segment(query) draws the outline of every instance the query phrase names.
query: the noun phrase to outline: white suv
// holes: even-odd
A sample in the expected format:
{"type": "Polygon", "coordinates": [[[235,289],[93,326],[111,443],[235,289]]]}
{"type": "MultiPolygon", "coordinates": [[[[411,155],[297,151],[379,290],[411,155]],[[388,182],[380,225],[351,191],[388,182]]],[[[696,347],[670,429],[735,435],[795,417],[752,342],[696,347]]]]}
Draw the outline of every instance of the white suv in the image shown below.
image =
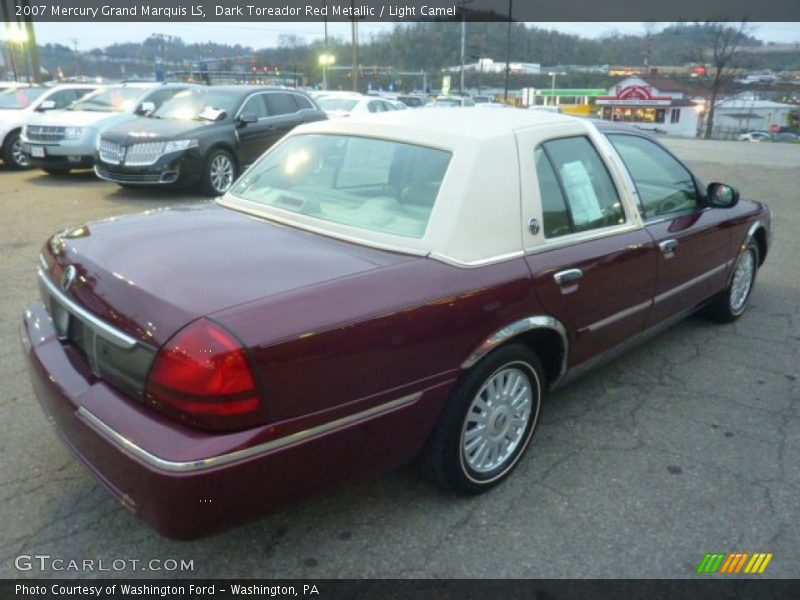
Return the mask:
{"type": "Polygon", "coordinates": [[[65,84],[50,87],[37,85],[13,86],[0,92],[0,152],[6,167],[19,169],[29,167],[28,160],[23,151],[20,137],[22,128],[31,116],[54,109],[65,108],[88,93],[98,89],[98,85],[72,84],[65,84]]]}

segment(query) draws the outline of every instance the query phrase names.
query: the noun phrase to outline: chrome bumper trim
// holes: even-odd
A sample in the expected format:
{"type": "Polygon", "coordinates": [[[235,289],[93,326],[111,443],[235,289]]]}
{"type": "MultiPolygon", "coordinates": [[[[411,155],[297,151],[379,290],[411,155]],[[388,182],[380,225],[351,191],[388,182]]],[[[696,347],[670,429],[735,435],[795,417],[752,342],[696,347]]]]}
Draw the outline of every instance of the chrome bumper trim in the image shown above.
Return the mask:
{"type": "Polygon", "coordinates": [[[513,323],[497,331],[481,343],[467,358],[461,365],[461,369],[469,369],[493,350],[509,340],[525,332],[542,328],[555,331],[561,339],[563,346],[559,378],[566,373],[569,348],[569,343],[566,330],[562,323],[553,317],[544,315],[526,317],[513,323]]]}
{"type": "Polygon", "coordinates": [[[42,268],[38,268],[38,277],[47,290],[56,300],[61,305],[68,311],[83,320],[89,322],[99,335],[114,344],[125,349],[133,348],[137,344],[137,340],[113,327],[89,312],[74,302],[59,290],[46,274],[42,268]]]}
{"type": "Polygon", "coordinates": [[[153,454],[142,448],[116,431],[84,407],[78,407],[78,415],[127,453],[139,459],[151,467],[168,472],[195,472],[220,466],[277,450],[295,444],[311,440],[334,430],[361,422],[371,417],[413,404],[422,396],[422,392],[417,392],[389,402],[301,431],[251,447],[229,453],[191,461],[173,461],[164,459],[153,454]]]}

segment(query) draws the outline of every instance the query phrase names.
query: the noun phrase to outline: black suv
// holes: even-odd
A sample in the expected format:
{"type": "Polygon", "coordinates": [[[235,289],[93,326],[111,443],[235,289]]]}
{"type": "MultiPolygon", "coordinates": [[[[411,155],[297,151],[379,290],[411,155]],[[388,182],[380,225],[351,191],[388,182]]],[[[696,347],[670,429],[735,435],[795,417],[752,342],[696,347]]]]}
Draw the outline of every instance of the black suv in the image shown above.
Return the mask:
{"type": "Polygon", "coordinates": [[[325,114],[306,93],[294,90],[247,86],[222,86],[188,90],[178,93],[150,115],[104,131],[98,141],[95,171],[99,177],[126,186],[161,185],[199,186],[207,194],[213,196],[224,194],[242,171],[285,134],[299,124],[325,119],[325,114]]]}

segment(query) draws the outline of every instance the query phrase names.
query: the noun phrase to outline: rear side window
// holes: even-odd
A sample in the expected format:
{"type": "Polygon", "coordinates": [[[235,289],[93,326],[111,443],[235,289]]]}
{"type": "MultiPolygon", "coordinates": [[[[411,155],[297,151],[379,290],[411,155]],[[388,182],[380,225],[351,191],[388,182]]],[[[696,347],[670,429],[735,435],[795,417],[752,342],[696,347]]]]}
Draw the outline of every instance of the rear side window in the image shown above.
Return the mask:
{"type": "Polygon", "coordinates": [[[266,99],[267,109],[269,116],[275,116],[287,114],[291,114],[297,112],[298,108],[291,94],[276,92],[278,93],[269,93],[265,95],[266,99]]]}
{"type": "Polygon", "coordinates": [[[300,109],[313,109],[314,107],[310,99],[304,96],[297,94],[293,95],[295,101],[300,109]]]}
{"type": "Polygon", "coordinates": [[[572,228],[569,211],[557,177],[547,156],[542,148],[538,147],[535,151],[535,161],[542,205],[544,233],[547,238],[558,237],[572,232],[572,228]]]}
{"type": "Polygon", "coordinates": [[[536,149],[535,159],[542,203],[545,237],[556,237],[570,233],[576,233],[625,223],[625,216],[617,190],[601,158],[588,138],[582,136],[552,140],[536,149]]]}

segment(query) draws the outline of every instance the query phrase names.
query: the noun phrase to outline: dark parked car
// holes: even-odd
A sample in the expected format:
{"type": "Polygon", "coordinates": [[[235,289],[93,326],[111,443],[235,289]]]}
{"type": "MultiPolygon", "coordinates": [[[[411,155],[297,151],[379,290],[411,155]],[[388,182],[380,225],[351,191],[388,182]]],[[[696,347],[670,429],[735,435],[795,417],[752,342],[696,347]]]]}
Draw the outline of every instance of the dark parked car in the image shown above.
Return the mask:
{"type": "Polygon", "coordinates": [[[125,506],[167,536],[193,537],[240,522],[349,477],[400,466],[418,455],[443,485],[465,493],[482,493],[508,476],[534,436],[546,392],[695,310],[726,323],[744,314],[757,273],[769,250],[771,214],[765,204],[741,200],[736,189],[720,183],[704,184],[656,140],[643,133],[540,111],[453,109],[390,112],[301,125],[268,152],[216,203],[91,223],[53,236],[42,249],[38,274],[42,297],[24,314],[23,341],[39,401],[69,447],[125,506]]]}
{"type": "Polygon", "coordinates": [[[95,171],[99,177],[126,186],[163,185],[200,186],[204,193],[214,196],[223,194],[231,187],[237,176],[279,139],[299,124],[325,119],[325,115],[308,95],[300,91],[246,86],[189,89],[178,93],[150,115],[106,130],[98,141],[95,171]]]}

